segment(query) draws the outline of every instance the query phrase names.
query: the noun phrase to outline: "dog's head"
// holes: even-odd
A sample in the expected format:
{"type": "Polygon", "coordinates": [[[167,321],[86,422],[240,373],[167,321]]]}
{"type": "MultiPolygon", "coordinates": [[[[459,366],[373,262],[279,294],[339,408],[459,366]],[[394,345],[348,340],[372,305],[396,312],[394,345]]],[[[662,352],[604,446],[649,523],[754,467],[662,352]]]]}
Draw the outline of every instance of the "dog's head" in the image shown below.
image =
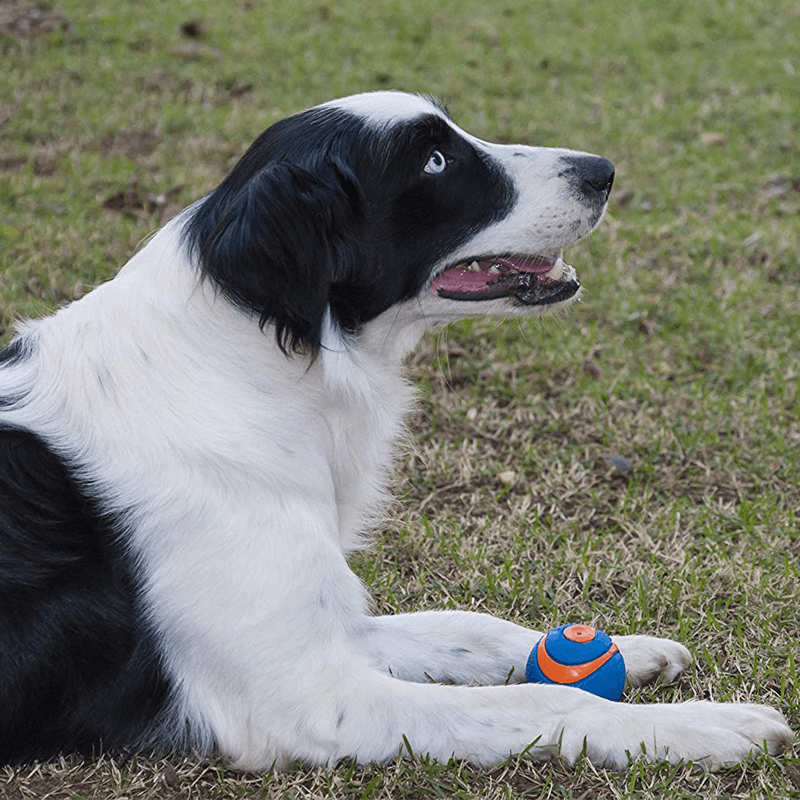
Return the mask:
{"type": "Polygon", "coordinates": [[[183,233],[201,272],[231,300],[274,327],[278,343],[284,351],[318,351],[327,318],[345,335],[355,334],[390,308],[411,302],[429,323],[470,316],[530,313],[562,305],[577,296],[580,286],[573,268],[563,263],[561,250],[591,231],[603,216],[614,175],[613,165],[606,159],[572,151],[485,143],[458,128],[439,104],[426,98],[391,91],[351,96],[310,109],[271,126],[254,143],[221,185],[192,210],[183,233]]]}

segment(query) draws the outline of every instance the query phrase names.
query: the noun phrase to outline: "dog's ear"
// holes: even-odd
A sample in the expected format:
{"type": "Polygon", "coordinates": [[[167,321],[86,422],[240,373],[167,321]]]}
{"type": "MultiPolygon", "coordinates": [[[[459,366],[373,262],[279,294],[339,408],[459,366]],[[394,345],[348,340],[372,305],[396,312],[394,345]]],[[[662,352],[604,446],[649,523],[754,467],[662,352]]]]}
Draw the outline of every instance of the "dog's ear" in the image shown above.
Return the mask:
{"type": "Polygon", "coordinates": [[[187,231],[190,245],[204,275],[235,303],[258,315],[261,326],[273,324],[278,344],[284,352],[317,352],[321,343],[323,322],[330,299],[330,290],[336,274],[347,267],[337,261],[353,258],[352,246],[344,243],[357,241],[356,230],[362,213],[361,193],[357,178],[342,165],[327,161],[313,172],[280,162],[267,165],[238,188],[230,188],[224,183],[205,200],[189,223],[187,231]]]}

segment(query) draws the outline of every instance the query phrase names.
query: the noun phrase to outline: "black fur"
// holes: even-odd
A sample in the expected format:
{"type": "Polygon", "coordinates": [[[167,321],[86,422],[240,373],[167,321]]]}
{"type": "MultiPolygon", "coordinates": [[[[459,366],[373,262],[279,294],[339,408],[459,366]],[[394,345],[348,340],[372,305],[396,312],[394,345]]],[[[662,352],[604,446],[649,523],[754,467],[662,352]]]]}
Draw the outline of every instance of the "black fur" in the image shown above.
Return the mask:
{"type": "Polygon", "coordinates": [[[41,439],[24,430],[0,427],[0,671],[4,677],[0,690],[0,764],[47,758],[69,750],[89,754],[100,744],[109,752],[140,741],[144,730],[151,729],[168,702],[169,687],[149,634],[144,627],[128,558],[118,542],[116,521],[101,514],[57,455],[41,439]]]}
{"type": "Polygon", "coordinates": [[[16,364],[25,359],[26,352],[25,348],[26,340],[19,337],[5,348],[0,351],[0,366],[4,365],[9,366],[16,364]]]}
{"type": "MultiPolygon", "coordinates": [[[[0,368],[7,366],[12,366],[25,360],[29,352],[29,345],[27,339],[20,338],[15,340],[5,348],[0,351],[0,368]]],[[[21,396],[0,396],[0,409],[6,408],[14,405],[20,402],[22,398],[21,396]]]]}
{"type": "Polygon", "coordinates": [[[503,170],[480,154],[441,118],[430,114],[384,133],[348,112],[332,109],[314,109],[270,126],[254,143],[222,184],[199,204],[183,231],[204,275],[236,303],[258,315],[262,324],[274,323],[279,344],[285,352],[319,350],[326,308],[343,330],[354,333],[385,310],[416,295],[438,260],[481,229],[508,214],[517,198],[512,183],[503,170]],[[435,148],[447,156],[449,168],[439,176],[425,173],[422,168],[435,148]]]}

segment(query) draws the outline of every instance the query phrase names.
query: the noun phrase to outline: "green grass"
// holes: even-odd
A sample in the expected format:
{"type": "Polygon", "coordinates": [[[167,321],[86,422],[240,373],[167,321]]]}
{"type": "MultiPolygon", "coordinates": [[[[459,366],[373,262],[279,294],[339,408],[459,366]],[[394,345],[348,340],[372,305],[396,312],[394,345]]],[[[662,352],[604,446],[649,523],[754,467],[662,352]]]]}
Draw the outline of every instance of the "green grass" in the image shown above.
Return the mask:
{"type": "MultiPolygon", "coordinates": [[[[574,618],[620,633],[645,632],[682,639],[697,656],[696,668],[674,686],[634,691],[631,700],[749,699],[778,706],[800,730],[798,686],[800,575],[800,361],[800,90],[800,7],[792,0],[542,2],[458,0],[238,2],[63,2],[45,4],[44,25],[27,36],[0,32],[0,342],[9,340],[14,318],[49,312],[112,275],[149,233],[179,208],[213,187],[259,131],[290,112],[343,93],[388,87],[433,93],[445,99],[461,126],[488,139],[566,146],[601,153],[615,160],[619,173],[609,214],[600,232],[568,253],[585,286],[584,302],[562,318],[527,323],[464,323],[427,338],[408,364],[423,396],[413,422],[414,442],[398,463],[397,500],[372,549],[355,562],[382,612],[443,606],[480,609],[540,628],[574,618]],[[181,24],[202,19],[200,37],[185,36],[181,24]]],[[[800,798],[800,763],[796,752],[712,774],[681,767],[635,765],[623,774],[513,760],[492,771],[406,759],[389,766],[296,771],[274,776],[236,775],[215,764],[137,758],[126,763],[71,760],[0,772],[0,798],[44,798],[438,797],[800,798]]],[[[20,8],[0,2],[0,31],[20,8]]]]}

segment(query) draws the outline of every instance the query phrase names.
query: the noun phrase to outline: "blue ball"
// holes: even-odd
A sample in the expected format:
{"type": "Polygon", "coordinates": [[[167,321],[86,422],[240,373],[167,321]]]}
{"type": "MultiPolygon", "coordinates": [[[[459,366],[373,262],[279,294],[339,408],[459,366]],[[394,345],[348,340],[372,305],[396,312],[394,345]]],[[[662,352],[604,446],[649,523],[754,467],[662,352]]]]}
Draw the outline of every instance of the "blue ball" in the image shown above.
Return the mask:
{"type": "Polygon", "coordinates": [[[526,673],[528,682],[566,685],[576,687],[613,701],[619,700],[623,692],[625,680],[625,666],[623,658],[617,647],[606,633],[584,625],[567,624],[554,629],[541,638],[532,651],[527,662],[526,673]]]}

